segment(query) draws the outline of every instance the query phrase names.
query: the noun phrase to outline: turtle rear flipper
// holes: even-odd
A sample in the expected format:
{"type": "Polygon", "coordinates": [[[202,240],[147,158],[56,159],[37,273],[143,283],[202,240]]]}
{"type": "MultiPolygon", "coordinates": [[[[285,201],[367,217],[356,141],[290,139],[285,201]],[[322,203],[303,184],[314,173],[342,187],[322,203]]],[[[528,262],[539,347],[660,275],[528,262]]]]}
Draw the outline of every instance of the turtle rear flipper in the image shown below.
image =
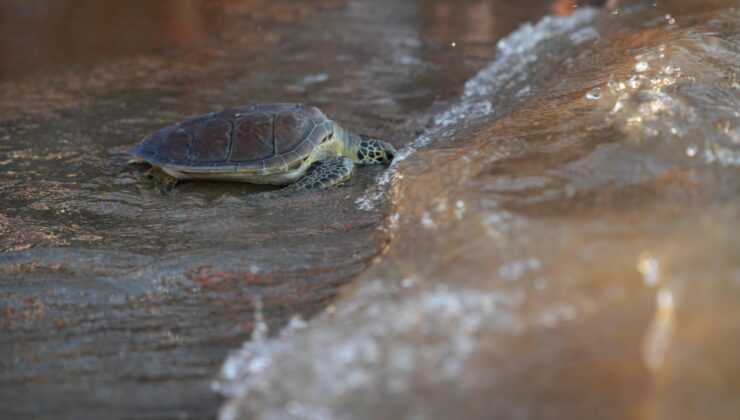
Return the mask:
{"type": "Polygon", "coordinates": [[[354,163],[349,157],[341,156],[332,159],[320,161],[316,161],[311,164],[302,178],[286,188],[290,190],[302,190],[325,189],[331,186],[340,184],[351,178],[354,174],[354,163]]]}

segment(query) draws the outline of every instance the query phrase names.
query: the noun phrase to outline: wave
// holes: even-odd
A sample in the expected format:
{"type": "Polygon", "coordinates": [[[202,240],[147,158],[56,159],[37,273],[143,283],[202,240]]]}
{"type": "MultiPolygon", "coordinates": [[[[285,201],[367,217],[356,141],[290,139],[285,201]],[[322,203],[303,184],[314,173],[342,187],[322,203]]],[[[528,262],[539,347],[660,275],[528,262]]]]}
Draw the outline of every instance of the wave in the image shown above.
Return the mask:
{"type": "MultiPolygon", "coordinates": [[[[564,18],[547,17],[535,25],[526,25],[498,43],[496,58],[465,85],[464,95],[427,130],[399,153],[390,170],[355,204],[365,210],[388,198],[394,202],[390,223],[394,239],[383,257],[321,315],[307,322],[297,317],[275,337],[267,339],[266,326],[259,324],[250,340],[228,358],[214,387],[227,397],[220,418],[591,418],[596,411],[608,418],[632,418],[641,411],[691,417],[691,403],[710,397],[714,407],[700,413],[718,419],[733,411],[732,385],[721,389],[691,366],[714,372],[732,372],[738,364],[731,356],[708,361],[700,354],[735,347],[738,322],[719,315],[739,302],[736,290],[738,236],[729,229],[740,206],[736,193],[740,99],[737,84],[738,42],[732,21],[739,9],[729,6],[721,12],[664,18],[660,10],[639,6],[623,7],[618,15],[584,9],[564,18]],[[689,377],[692,398],[676,398],[689,377]],[[704,336],[700,325],[714,325],[704,336]],[[680,351],[696,351],[682,360],[680,351]]],[[[724,373],[725,385],[732,382],[732,373],[724,373]]]]}

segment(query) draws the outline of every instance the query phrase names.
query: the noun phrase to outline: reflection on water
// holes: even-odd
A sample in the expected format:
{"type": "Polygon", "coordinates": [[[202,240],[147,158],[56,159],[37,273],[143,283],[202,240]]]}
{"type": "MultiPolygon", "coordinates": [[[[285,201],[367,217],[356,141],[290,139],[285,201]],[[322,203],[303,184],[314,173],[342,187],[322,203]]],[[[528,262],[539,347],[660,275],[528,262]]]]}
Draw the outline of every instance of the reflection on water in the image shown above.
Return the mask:
{"type": "Polygon", "coordinates": [[[643,419],[735,419],[740,413],[738,379],[739,284],[740,92],[737,82],[740,59],[737,31],[740,10],[733,1],[676,1],[662,3],[620,2],[619,12],[581,9],[565,18],[546,18],[534,26],[525,26],[499,43],[495,59],[466,84],[461,100],[437,117],[434,124],[400,152],[390,172],[356,202],[361,209],[372,209],[387,196],[394,200],[387,226],[393,239],[386,253],[323,315],[306,324],[296,321],[275,339],[254,338],[226,361],[217,388],[231,399],[222,409],[221,418],[424,418],[643,419]]]}
{"type": "Polygon", "coordinates": [[[223,23],[223,14],[206,0],[105,1],[87,0],[39,0],[31,2],[20,0],[4,0],[0,5],[0,77],[17,76],[66,64],[84,62],[94,64],[94,60],[102,60],[111,56],[160,50],[165,48],[189,45],[202,40],[223,23]]]}

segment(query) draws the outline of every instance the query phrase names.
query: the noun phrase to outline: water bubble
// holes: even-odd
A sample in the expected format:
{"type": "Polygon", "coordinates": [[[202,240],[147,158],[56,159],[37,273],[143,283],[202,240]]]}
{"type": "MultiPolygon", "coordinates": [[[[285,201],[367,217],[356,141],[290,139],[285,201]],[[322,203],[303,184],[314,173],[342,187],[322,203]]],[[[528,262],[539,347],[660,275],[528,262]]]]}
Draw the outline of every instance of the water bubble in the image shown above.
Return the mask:
{"type": "Polygon", "coordinates": [[[302,404],[295,400],[291,400],[286,406],[286,410],[291,416],[298,417],[305,417],[307,413],[302,404]]]}
{"type": "Polygon", "coordinates": [[[659,268],[659,264],[657,260],[648,252],[641,253],[641,255],[637,265],[637,270],[641,273],[643,277],[643,281],[647,286],[651,287],[655,287],[659,283],[660,277],[659,268]]]}
{"type": "Polygon", "coordinates": [[[626,86],[623,82],[619,82],[612,80],[610,80],[607,84],[608,87],[615,93],[624,90],[626,86]]]}
{"type": "Polygon", "coordinates": [[[585,43],[589,41],[595,42],[601,37],[598,31],[592,27],[589,26],[579,30],[570,35],[570,39],[575,45],[579,45],[585,43]]]}
{"type": "Polygon", "coordinates": [[[506,263],[499,267],[498,273],[501,278],[509,281],[518,279],[527,271],[537,270],[540,266],[540,261],[533,257],[531,257],[524,260],[514,261],[506,263]]]}
{"type": "Polygon", "coordinates": [[[597,100],[601,98],[601,89],[597,87],[591,90],[586,94],[586,98],[590,99],[591,100],[597,100]]]}
{"type": "Polygon", "coordinates": [[[324,73],[319,73],[321,74],[313,74],[304,76],[302,80],[303,84],[309,85],[312,84],[316,84],[324,82],[328,80],[329,80],[329,75],[328,75],[324,73]]]}
{"type": "Polygon", "coordinates": [[[623,94],[615,103],[611,111],[612,114],[615,114],[619,112],[624,106],[626,99],[627,99],[624,94],[623,94]]]}
{"type": "Polygon", "coordinates": [[[404,288],[410,288],[414,286],[419,280],[418,276],[414,275],[414,276],[404,278],[401,282],[401,286],[404,288]]]}
{"type": "Polygon", "coordinates": [[[665,17],[669,24],[675,24],[676,20],[670,14],[666,14],[665,17]]]}
{"type": "Polygon", "coordinates": [[[629,127],[641,126],[643,121],[641,116],[637,115],[636,116],[632,116],[626,119],[626,125],[629,127]]]}
{"type": "Polygon", "coordinates": [[[637,72],[643,72],[647,70],[648,70],[649,66],[647,62],[645,61],[639,61],[639,62],[635,64],[634,69],[637,72]]]}
{"type": "Polygon", "coordinates": [[[703,154],[704,158],[707,163],[713,163],[718,160],[717,159],[716,155],[710,150],[709,149],[705,149],[703,154]]]}
{"type": "Polygon", "coordinates": [[[462,220],[463,217],[465,212],[465,202],[461,200],[456,201],[455,211],[454,209],[455,216],[457,220],[462,220]]]}
{"type": "Polygon", "coordinates": [[[658,293],[656,301],[657,301],[658,310],[666,312],[670,312],[674,310],[675,306],[675,301],[674,296],[671,290],[666,288],[661,288],[658,293]]]}
{"type": "Polygon", "coordinates": [[[578,314],[576,309],[569,305],[559,304],[561,305],[554,305],[544,310],[540,315],[540,320],[545,327],[552,328],[565,321],[571,321],[575,319],[578,314]]]}
{"type": "Polygon", "coordinates": [[[693,158],[697,154],[698,150],[696,146],[690,146],[686,148],[686,154],[689,158],[693,158]]]}
{"type": "Polygon", "coordinates": [[[251,335],[251,341],[264,341],[267,337],[269,332],[269,328],[265,321],[264,317],[263,308],[263,303],[261,298],[257,298],[254,303],[254,326],[251,335]]]}
{"type": "Polygon", "coordinates": [[[436,201],[435,211],[438,213],[445,213],[448,207],[448,202],[446,198],[438,198],[436,201]]]}
{"type": "Polygon", "coordinates": [[[665,51],[666,47],[666,45],[664,44],[660,44],[658,47],[658,51],[662,52],[665,51]]]}
{"type": "Polygon", "coordinates": [[[654,55],[649,52],[645,52],[647,53],[642,53],[635,56],[635,60],[639,62],[640,61],[649,61],[655,58],[654,55]]]}
{"type": "Polygon", "coordinates": [[[436,227],[436,225],[429,212],[424,212],[421,219],[421,222],[424,227],[428,229],[432,229],[436,227]]]}

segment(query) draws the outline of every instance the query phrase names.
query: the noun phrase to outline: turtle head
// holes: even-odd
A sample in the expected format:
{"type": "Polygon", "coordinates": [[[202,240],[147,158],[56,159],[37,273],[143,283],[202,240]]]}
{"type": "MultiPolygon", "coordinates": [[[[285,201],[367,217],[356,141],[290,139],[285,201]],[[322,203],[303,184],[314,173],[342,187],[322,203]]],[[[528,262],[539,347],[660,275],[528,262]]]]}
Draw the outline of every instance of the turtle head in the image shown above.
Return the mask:
{"type": "Polygon", "coordinates": [[[360,164],[390,164],[397,152],[395,148],[390,142],[363,135],[360,135],[356,150],[356,156],[353,160],[360,164]]]}

